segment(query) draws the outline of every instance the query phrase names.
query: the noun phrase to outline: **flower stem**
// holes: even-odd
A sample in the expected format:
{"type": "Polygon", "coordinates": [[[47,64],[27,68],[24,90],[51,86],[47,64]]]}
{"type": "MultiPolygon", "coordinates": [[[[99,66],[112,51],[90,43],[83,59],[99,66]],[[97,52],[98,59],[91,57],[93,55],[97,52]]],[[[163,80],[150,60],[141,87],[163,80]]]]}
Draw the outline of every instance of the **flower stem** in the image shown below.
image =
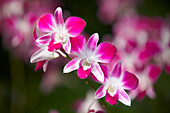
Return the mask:
{"type": "Polygon", "coordinates": [[[65,55],[66,53],[66,58],[68,58],[71,62],[72,59],[64,50],[65,55]]]}

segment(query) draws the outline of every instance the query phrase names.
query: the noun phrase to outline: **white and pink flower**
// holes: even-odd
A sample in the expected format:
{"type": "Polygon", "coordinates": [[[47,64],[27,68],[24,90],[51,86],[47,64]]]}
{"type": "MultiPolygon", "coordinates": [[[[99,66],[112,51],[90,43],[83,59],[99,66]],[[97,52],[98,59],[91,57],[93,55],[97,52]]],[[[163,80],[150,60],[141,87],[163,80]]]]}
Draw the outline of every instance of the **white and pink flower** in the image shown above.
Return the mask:
{"type": "Polygon", "coordinates": [[[109,104],[113,105],[117,103],[118,100],[124,104],[128,106],[132,105],[131,104],[131,101],[129,96],[128,95],[125,91],[126,90],[134,90],[138,85],[138,80],[136,76],[134,74],[127,71],[123,71],[125,72],[122,74],[121,73],[122,69],[121,68],[121,62],[118,62],[115,66],[112,72],[110,74],[109,72],[107,68],[108,67],[103,66],[102,68],[105,76],[105,79],[102,86],[96,91],[96,98],[99,99],[105,96],[106,101],[110,103],[109,104]]]}
{"type": "Polygon", "coordinates": [[[49,60],[55,59],[60,56],[58,55],[60,54],[65,57],[67,56],[59,49],[62,49],[62,44],[64,49],[67,53],[70,53],[71,49],[70,37],[74,37],[80,34],[80,32],[84,29],[85,25],[86,24],[84,20],[78,17],[70,17],[66,20],[65,24],[64,22],[62,14],[62,10],[59,6],[55,11],[54,16],[54,18],[52,14],[47,14],[40,18],[38,23],[38,27],[35,28],[34,31],[33,35],[37,45],[38,45],[40,49],[32,55],[30,62],[33,63],[38,62],[36,67],[35,70],[40,69],[43,67],[43,70],[46,71],[47,65],[49,60]],[[45,33],[44,35],[40,36],[38,30],[39,30],[45,33]]]}
{"type": "Polygon", "coordinates": [[[65,22],[64,24],[64,22],[62,13],[62,9],[59,7],[55,10],[54,15],[54,16],[51,14],[47,14],[43,16],[39,19],[38,26],[39,30],[45,33],[46,34],[40,37],[42,38],[39,38],[39,41],[43,42],[47,40],[50,40],[49,46],[53,47],[53,49],[55,49],[55,45],[63,45],[64,50],[69,54],[71,50],[71,45],[70,41],[71,37],[75,37],[79,35],[82,31],[84,28],[86,24],[86,22],[82,19],[78,17],[68,17],[65,22]]]}
{"type": "Polygon", "coordinates": [[[64,73],[68,73],[74,70],[78,69],[78,74],[79,78],[84,79],[91,73],[95,75],[94,76],[100,81],[103,82],[104,80],[104,75],[102,71],[99,63],[107,63],[111,62],[115,55],[117,50],[115,46],[109,43],[103,42],[98,45],[98,47],[97,48],[97,43],[99,39],[99,37],[97,33],[94,33],[89,39],[87,43],[88,44],[85,44],[86,42],[85,38],[83,36],[79,36],[74,38],[71,38],[72,48],[71,52],[77,56],[76,58],[75,58],[67,64],[66,65],[64,68],[64,73]]]}
{"type": "Polygon", "coordinates": [[[48,35],[44,35],[40,37],[39,38],[39,34],[37,32],[37,28],[35,28],[33,33],[34,37],[35,40],[37,45],[40,49],[38,50],[31,56],[30,61],[32,63],[36,63],[37,61],[37,67],[36,65],[35,70],[37,70],[43,68],[44,73],[45,72],[47,68],[48,62],[51,60],[55,59],[59,57],[59,53],[60,54],[65,57],[67,56],[60,50],[60,47],[62,46],[55,45],[55,49],[52,48],[54,47],[50,47],[49,44],[51,40],[50,39],[48,35]],[[42,39],[44,40],[41,40],[42,39]]]}
{"type": "Polygon", "coordinates": [[[161,73],[161,67],[158,65],[149,64],[142,72],[138,72],[137,75],[138,80],[139,78],[139,84],[137,88],[135,90],[131,91],[130,90],[129,96],[130,94],[131,99],[137,98],[138,100],[142,100],[145,96],[146,95],[152,99],[156,97],[155,90],[154,92],[154,88],[153,86],[159,77],[161,73]]]}

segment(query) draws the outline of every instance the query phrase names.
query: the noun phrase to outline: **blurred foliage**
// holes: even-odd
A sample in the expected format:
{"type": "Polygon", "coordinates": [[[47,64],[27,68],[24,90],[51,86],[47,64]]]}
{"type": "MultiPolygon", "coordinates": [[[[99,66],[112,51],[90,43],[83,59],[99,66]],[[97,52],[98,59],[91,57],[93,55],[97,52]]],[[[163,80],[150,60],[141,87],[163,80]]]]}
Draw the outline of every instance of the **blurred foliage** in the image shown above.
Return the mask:
{"type": "MultiPolygon", "coordinates": [[[[79,80],[77,75],[69,75],[67,74],[62,76],[70,77],[77,76],[73,78],[78,82],[76,87],[72,88],[71,89],[63,85],[57,88],[50,94],[46,95],[40,92],[39,86],[42,76],[40,71],[36,72],[33,69],[35,65],[31,64],[25,64],[17,59],[11,53],[4,50],[1,43],[0,49],[1,55],[0,88],[0,113],[47,113],[51,109],[56,109],[62,113],[73,113],[72,106],[73,102],[77,99],[85,97],[87,91],[92,88],[87,85],[85,80],[79,80]]],[[[155,90],[157,95],[156,99],[152,100],[147,97],[142,101],[135,101],[137,100],[132,101],[132,106],[128,107],[124,105],[119,102],[116,106],[109,106],[113,113],[142,113],[146,112],[153,113],[168,113],[170,109],[169,104],[170,106],[170,76],[163,72],[155,85],[155,90]]],[[[112,27],[108,25],[104,25],[100,23],[96,15],[97,7],[95,0],[63,0],[64,8],[72,13],[70,14],[74,16],[79,16],[85,20],[87,24],[85,28],[85,31],[90,34],[98,32],[101,38],[105,33],[111,33],[112,27]]],[[[140,14],[150,16],[159,16],[166,17],[169,12],[170,14],[170,2],[166,0],[141,0],[140,4],[137,8],[140,14]]]]}

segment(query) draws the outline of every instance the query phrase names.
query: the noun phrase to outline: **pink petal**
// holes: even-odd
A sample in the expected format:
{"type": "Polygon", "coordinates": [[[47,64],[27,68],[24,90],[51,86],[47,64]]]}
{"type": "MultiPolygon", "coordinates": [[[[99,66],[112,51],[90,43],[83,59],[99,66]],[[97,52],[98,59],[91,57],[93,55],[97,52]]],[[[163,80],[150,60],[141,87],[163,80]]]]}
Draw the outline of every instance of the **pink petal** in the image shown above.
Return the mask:
{"type": "MultiPolygon", "coordinates": [[[[104,76],[104,82],[105,82],[109,75],[109,71],[107,67],[103,65],[100,65],[101,68],[103,72],[104,76]]],[[[97,82],[101,83],[103,82],[100,82],[92,73],[91,75],[92,79],[97,82]]]]}
{"type": "Polygon", "coordinates": [[[37,40],[38,38],[37,32],[37,28],[36,26],[33,32],[34,40],[37,40]]]}
{"type": "Polygon", "coordinates": [[[117,92],[114,96],[113,98],[107,91],[105,98],[108,103],[109,101],[109,104],[113,105],[117,104],[117,102],[119,98],[119,91],[117,89],[117,92]]]}
{"type": "Polygon", "coordinates": [[[140,100],[141,100],[145,97],[146,93],[145,91],[141,91],[143,92],[139,92],[137,96],[137,99],[140,100]]]}
{"type": "Polygon", "coordinates": [[[150,88],[146,90],[146,94],[152,99],[154,99],[156,96],[155,92],[153,87],[150,87],[150,88]]]}
{"type": "Polygon", "coordinates": [[[161,47],[160,43],[156,42],[148,41],[145,46],[145,48],[149,55],[150,54],[152,56],[156,54],[161,52],[161,48],[160,45],[161,47]]]}
{"type": "Polygon", "coordinates": [[[38,38],[36,41],[38,44],[48,45],[51,39],[51,35],[47,34],[48,35],[44,35],[38,38]]]}
{"type": "Polygon", "coordinates": [[[40,61],[46,60],[49,59],[49,60],[55,58],[59,57],[59,54],[57,53],[53,53],[48,51],[44,49],[40,49],[34,53],[31,57],[30,62],[33,63],[40,61]]]}
{"type": "Polygon", "coordinates": [[[38,28],[39,26],[40,31],[45,32],[49,32],[53,31],[53,30],[55,27],[55,22],[54,18],[52,14],[47,14],[42,17],[40,19],[38,23],[38,28]]]}
{"type": "Polygon", "coordinates": [[[60,24],[63,25],[64,23],[62,12],[62,9],[59,7],[55,10],[54,15],[56,23],[56,24],[60,24]]]}
{"type": "Polygon", "coordinates": [[[86,39],[82,36],[80,35],[76,37],[72,37],[70,38],[71,46],[71,52],[78,53],[80,53],[82,50],[86,42],[86,39]]]}
{"type": "Polygon", "coordinates": [[[138,85],[138,81],[137,77],[133,74],[127,71],[125,71],[123,75],[122,81],[123,83],[123,87],[128,90],[132,90],[136,88],[138,85]]]}
{"type": "Polygon", "coordinates": [[[99,36],[98,33],[94,33],[96,34],[93,34],[90,38],[87,43],[87,47],[92,51],[94,51],[96,49],[98,40],[99,40],[99,36]]]}
{"type": "Polygon", "coordinates": [[[119,101],[128,106],[131,106],[131,102],[130,98],[127,93],[123,90],[121,90],[120,93],[119,97],[119,101]]]}
{"type": "Polygon", "coordinates": [[[116,54],[117,49],[116,48],[115,46],[109,43],[103,42],[104,43],[100,43],[98,47],[97,46],[96,54],[98,58],[97,60],[98,62],[107,63],[111,62],[114,57],[116,54]]]}
{"type": "Polygon", "coordinates": [[[39,61],[38,63],[37,61],[36,67],[33,69],[36,71],[43,68],[44,62],[45,61],[39,61]]]}
{"type": "Polygon", "coordinates": [[[68,35],[69,33],[70,37],[75,37],[80,34],[83,30],[86,24],[86,22],[82,19],[78,17],[70,17],[66,20],[65,25],[65,26],[68,31],[68,35]]]}
{"type": "Polygon", "coordinates": [[[100,65],[101,68],[103,73],[104,73],[104,79],[107,79],[109,76],[109,71],[107,67],[103,65],[100,65]]]}
{"type": "Polygon", "coordinates": [[[119,78],[120,78],[121,72],[121,62],[118,62],[115,66],[113,70],[111,75],[114,77],[119,78]]]}
{"type": "Polygon", "coordinates": [[[161,73],[161,68],[159,66],[155,65],[149,65],[149,70],[148,75],[149,77],[152,81],[154,83],[160,75],[161,73]]]}
{"type": "Polygon", "coordinates": [[[49,60],[46,60],[43,66],[43,71],[46,72],[49,60]]]}
{"type": "Polygon", "coordinates": [[[79,68],[79,64],[81,60],[81,59],[77,57],[78,58],[75,58],[72,60],[67,64],[65,66],[63,70],[63,73],[68,73],[79,68]]]}
{"type": "Polygon", "coordinates": [[[86,77],[90,74],[91,70],[92,69],[83,70],[83,67],[79,67],[77,73],[79,78],[83,79],[88,78],[86,77]]]}
{"type": "Polygon", "coordinates": [[[51,40],[48,46],[48,51],[53,52],[53,51],[61,48],[62,44],[60,43],[53,44],[55,43],[52,41],[51,40]]]}
{"type": "Polygon", "coordinates": [[[96,99],[98,99],[104,97],[106,94],[106,90],[104,90],[105,85],[101,85],[103,86],[100,86],[97,90],[95,94],[96,99]]]}
{"type": "Polygon", "coordinates": [[[132,100],[136,98],[139,92],[139,87],[138,87],[134,90],[132,90],[128,92],[130,99],[132,100]]]}
{"type": "Polygon", "coordinates": [[[88,113],[95,113],[95,110],[93,109],[91,110],[89,110],[88,113]]]}
{"type": "Polygon", "coordinates": [[[96,77],[98,81],[103,82],[104,82],[104,75],[102,70],[99,64],[98,63],[94,63],[93,66],[94,66],[91,71],[94,76],[96,77]]]}
{"type": "Polygon", "coordinates": [[[69,37],[66,43],[67,44],[63,44],[63,47],[66,53],[69,54],[70,54],[71,48],[71,43],[69,37]]]}
{"type": "Polygon", "coordinates": [[[148,60],[154,56],[155,55],[160,53],[161,52],[161,48],[159,43],[155,42],[148,41],[145,46],[145,48],[139,55],[139,59],[147,61],[148,60]]]}

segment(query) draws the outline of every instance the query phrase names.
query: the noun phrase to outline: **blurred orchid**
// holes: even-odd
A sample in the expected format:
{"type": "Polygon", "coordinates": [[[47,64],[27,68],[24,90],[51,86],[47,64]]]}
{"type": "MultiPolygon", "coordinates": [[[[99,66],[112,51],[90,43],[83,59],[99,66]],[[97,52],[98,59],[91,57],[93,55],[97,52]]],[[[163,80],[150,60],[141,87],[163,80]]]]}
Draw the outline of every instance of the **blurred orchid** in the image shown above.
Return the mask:
{"type": "Polygon", "coordinates": [[[170,57],[170,26],[166,27],[165,26],[162,30],[161,40],[161,44],[162,50],[161,59],[158,60],[161,60],[165,68],[165,70],[169,75],[170,73],[170,59],[169,61],[170,57]]]}
{"type": "Polygon", "coordinates": [[[97,1],[98,9],[97,15],[98,15],[99,20],[105,24],[111,24],[121,15],[125,13],[131,12],[136,4],[138,0],[95,0],[97,1]]]}
{"type": "Polygon", "coordinates": [[[107,67],[103,66],[102,68],[105,76],[105,79],[102,86],[96,91],[96,95],[95,93],[97,99],[101,98],[105,96],[106,101],[110,103],[109,104],[113,105],[117,103],[118,100],[124,104],[128,106],[132,105],[131,104],[131,101],[128,95],[125,91],[126,90],[133,90],[137,87],[138,83],[138,81],[137,77],[133,74],[127,71],[125,71],[122,75],[121,72],[121,62],[118,62],[115,66],[112,72],[110,74],[108,71],[107,67]]]}
{"type": "Polygon", "coordinates": [[[54,13],[54,17],[52,14],[47,14],[43,16],[39,19],[38,26],[39,30],[48,34],[43,35],[39,40],[42,42],[47,41],[45,40],[50,40],[49,46],[53,47],[54,50],[55,48],[55,46],[58,45],[63,45],[64,50],[69,54],[71,50],[71,45],[70,41],[71,37],[75,37],[79,35],[82,31],[84,28],[86,24],[86,22],[82,19],[78,17],[68,17],[64,24],[64,22],[62,14],[62,10],[59,6],[55,11],[54,13]]]}
{"type": "MultiPolygon", "coordinates": [[[[33,0],[29,1],[25,0],[3,0],[1,4],[0,5],[0,17],[1,21],[0,22],[2,26],[0,29],[0,30],[2,34],[3,41],[3,45],[8,49],[9,49],[19,58],[24,61],[28,62],[30,57],[37,48],[34,42],[32,34],[33,28],[35,27],[35,23],[36,23],[39,16],[43,14],[51,11],[51,8],[52,10],[54,6],[53,2],[55,1],[48,1],[48,3],[45,1],[33,0]]],[[[59,5],[59,2],[55,2],[55,5],[59,5]]]]}
{"type": "Polygon", "coordinates": [[[83,100],[79,100],[75,101],[74,105],[76,113],[105,113],[105,111],[99,103],[98,100],[95,99],[94,96],[95,93],[92,91],[88,91],[90,92],[87,92],[86,98],[83,100]]]}
{"type": "Polygon", "coordinates": [[[57,66],[53,64],[55,63],[51,62],[48,64],[48,68],[46,72],[44,73],[43,73],[40,85],[40,87],[39,87],[41,92],[45,94],[50,94],[53,90],[54,92],[54,89],[60,86],[63,81],[62,82],[63,78],[62,77],[64,76],[61,76],[62,74],[59,70],[58,68],[60,67],[57,66]]]}
{"type": "Polygon", "coordinates": [[[77,56],[76,58],[75,58],[67,64],[66,65],[64,68],[64,73],[68,73],[74,70],[78,69],[78,77],[82,79],[84,79],[91,73],[93,73],[96,78],[100,81],[103,82],[104,80],[104,75],[99,64],[100,63],[107,63],[111,62],[115,55],[117,50],[115,46],[109,43],[101,42],[98,46],[97,48],[97,43],[99,39],[99,37],[97,33],[94,33],[89,39],[86,45],[85,43],[86,41],[84,37],[83,36],[79,36],[74,38],[71,38],[72,48],[71,52],[77,56]]]}
{"type": "Polygon", "coordinates": [[[155,65],[151,64],[149,65],[141,72],[137,73],[138,76],[137,77],[139,80],[139,84],[137,88],[135,90],[131,91],[130,90],[129,96],[130,94],[131,99],[133,99],[137,97],[138,100],[142,100],[145,96],[146,95],[147,95],[151,98],[153,98],[151,99],[155,98],[156,95],[154,91],[154,87],[153,86],[156,81],[160,75],[161,74],[161,70],[160,66],[155,65]]]}

